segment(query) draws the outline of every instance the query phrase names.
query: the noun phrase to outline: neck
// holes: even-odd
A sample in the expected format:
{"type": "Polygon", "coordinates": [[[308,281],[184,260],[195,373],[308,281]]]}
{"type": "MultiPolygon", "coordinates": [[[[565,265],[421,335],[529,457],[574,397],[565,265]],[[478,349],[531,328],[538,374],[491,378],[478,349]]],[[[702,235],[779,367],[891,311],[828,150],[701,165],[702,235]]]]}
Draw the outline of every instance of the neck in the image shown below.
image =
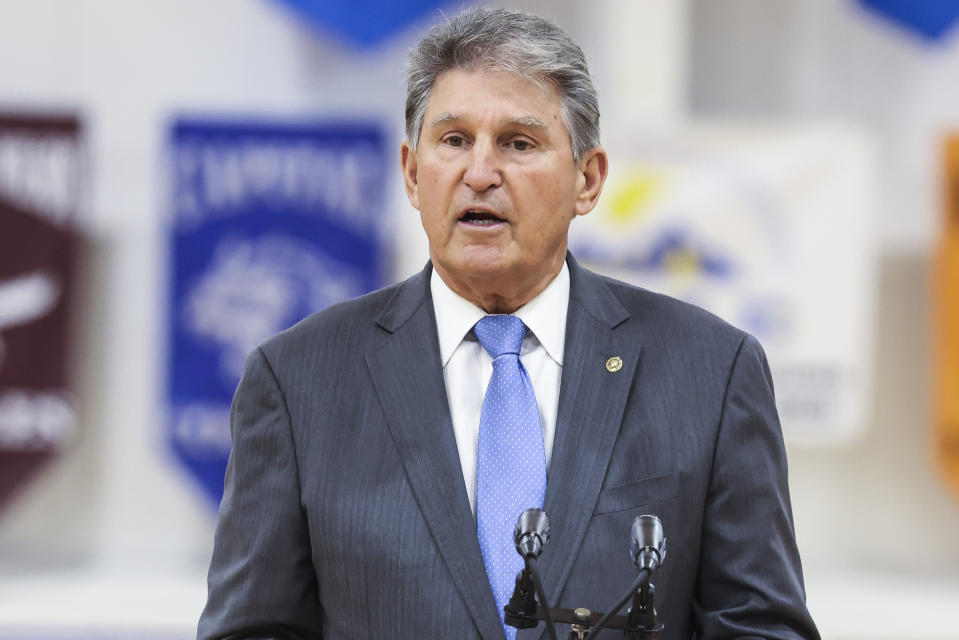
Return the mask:
{"type": "Polygon", "coordinates": [[[558,274],[565,260],[561,259],[548,270],[538,272],[521,279],[512,276],[471,276],[459,277],[443,268],[434,262],[433,267],[449,288],[463,298],[471,302],[490,314],[511,314],[542,293],[558,274]]]}

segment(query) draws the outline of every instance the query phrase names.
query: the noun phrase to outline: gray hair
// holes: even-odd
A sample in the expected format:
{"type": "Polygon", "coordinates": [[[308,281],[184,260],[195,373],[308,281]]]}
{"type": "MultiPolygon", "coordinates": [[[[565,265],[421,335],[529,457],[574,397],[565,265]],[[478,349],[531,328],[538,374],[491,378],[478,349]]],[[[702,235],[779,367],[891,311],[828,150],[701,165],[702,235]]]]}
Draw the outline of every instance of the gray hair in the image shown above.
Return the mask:
{"type": "Polygon", "coordinates": [[[582,50],[556,25],[540,17],[511,10],[478,8],[463,11],[445,24],[435,25],[411,52],[407,66],[407,94],[405,110],[406,135],[413,150],[417,147],[431,91],[436,80],[443,72],[453,69],[503,71],[554,84],[560,90],[562,118],[569,133],[574,159],[580,160],[589,149],[599,145],[599,110],[597,97],[582,50]]]}

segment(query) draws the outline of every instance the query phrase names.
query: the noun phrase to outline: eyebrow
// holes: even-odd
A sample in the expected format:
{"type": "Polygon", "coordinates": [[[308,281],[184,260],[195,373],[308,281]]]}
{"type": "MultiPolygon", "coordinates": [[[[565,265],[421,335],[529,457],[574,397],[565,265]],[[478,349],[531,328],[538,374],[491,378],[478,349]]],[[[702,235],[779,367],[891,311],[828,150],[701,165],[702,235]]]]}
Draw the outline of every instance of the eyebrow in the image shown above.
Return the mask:
{"type": "Polygon", "coordinates": [[[522,126],[545,129],[547,126],[544,122],[537,118],[532,116],[522,116],[524,117],[510,118],[505,121],[508,124],[518,125],[522,126]]]}
{"type": "MultiPolygon", "coordinates": [[[[522,116],[520,117],[508,118],[504,120],[505,124],[517,125],[541,129],[546,129],[547,125],[541,120],[532,116],[522,116]]],[[[448,123],[458,121],[463,119],[463,117],[449,112],[445,112],[440,114],[430,122],[430,126],[437,126],[448,123]]]]}
{"type": "Polygon", "coordinates": [[[456,121],[461,119],[461,117],[448,112],[445,112],[440,114],[430,122],[430,126],[436,126],[447,123],[456,121]]]}

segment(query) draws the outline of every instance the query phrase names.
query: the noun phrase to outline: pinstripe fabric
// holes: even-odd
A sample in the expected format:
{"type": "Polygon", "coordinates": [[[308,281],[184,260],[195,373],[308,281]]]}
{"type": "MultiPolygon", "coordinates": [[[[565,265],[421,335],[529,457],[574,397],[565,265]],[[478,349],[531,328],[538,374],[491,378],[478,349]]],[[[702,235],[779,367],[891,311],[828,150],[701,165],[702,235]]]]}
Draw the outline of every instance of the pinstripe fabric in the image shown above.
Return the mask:
{"type": "MultiPolygon", "coordinates": [[[[366,638],[502,640],[503,632],[479,547],[450,421],[426,270],[407,282],[316,314],[252,352],[233,404],[233,445],[209,575],[209,597],[198,627],[198,638],[366,638]]],[[[552,541],[539,562],[546,590],[554,605],[604,610],[636,576],[627,555],[629,524],[640,512],[660,515],[673,552],[656,577],[657,607],[666,625],[663,640],[721,637],[817,638],[806,609],[788,499],[785,456],[765,357],[754,339],[694,307],[591,274],[570,261],[571,288],[562,386],[545,506],[552,523],[552,541]],[[603,365],[613,354],[623,359],[623,368],[612,374],[603,365]]],[[[519,640],[538,638],[543,627],[518,633],[519,640]]]]}

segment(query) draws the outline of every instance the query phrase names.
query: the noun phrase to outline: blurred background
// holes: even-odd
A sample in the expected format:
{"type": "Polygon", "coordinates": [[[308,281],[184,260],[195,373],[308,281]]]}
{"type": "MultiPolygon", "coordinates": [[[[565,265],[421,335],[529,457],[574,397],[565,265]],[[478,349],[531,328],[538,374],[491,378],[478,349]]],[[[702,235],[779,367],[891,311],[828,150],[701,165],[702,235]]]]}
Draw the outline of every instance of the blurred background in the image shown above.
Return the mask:
{"type": "MultiPolygon", "coordinates": [[[[409,275],[422,268],[428,253],[417,215],[405,199],[399,174],[406,52],[429,26],[461,4],[435,1],[177,0],[139,4],[113,0],[0,0],[0,639],[190,639],[205,598],[205,579],[229,439],[229,401],[246,351],[311,311],[409,275]]],[[[527,0],[504,4],[546,16],[565,29],[586,53],[600,96],[611,174],[599,210],[574,224],[570,247],[594,269],[699,303],[758,336],[769,353],[788,450],[793,507],[809,602],[824,638],[959,638],[953,614],[959,603],[959,87],[959,3],[876,0],[527,0]]]]}

